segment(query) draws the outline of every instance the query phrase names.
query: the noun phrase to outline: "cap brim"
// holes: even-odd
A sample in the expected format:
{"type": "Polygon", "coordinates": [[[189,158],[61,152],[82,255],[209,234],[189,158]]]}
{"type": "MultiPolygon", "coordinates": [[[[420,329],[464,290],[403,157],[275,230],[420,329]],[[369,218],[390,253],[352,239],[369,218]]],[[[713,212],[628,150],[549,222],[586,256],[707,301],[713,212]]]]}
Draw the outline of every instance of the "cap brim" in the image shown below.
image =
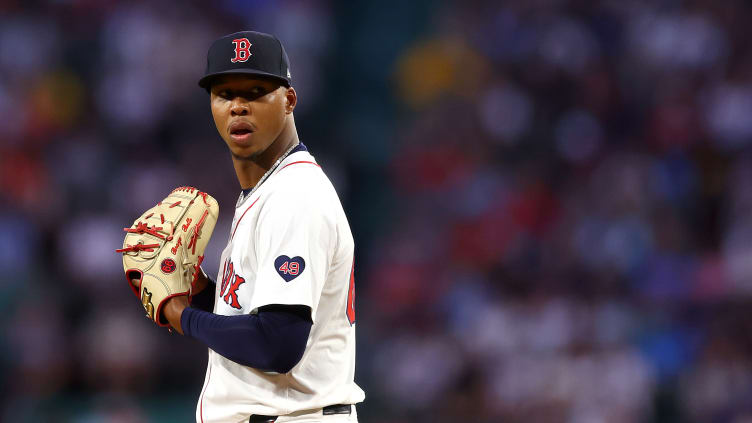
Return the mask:
{"type": "Polygon", "coordinates": [[[240,74],[245,75],[254,76],[267,79],[272,79],[279,82],[288,87],[291,85],[289,80],[273,74],[253,69],[233,69],[231,70],[221,71],[208,74],[203,77],[198,81],[198,85],[204,89],[209,90],[211,83],[211,81],[217,77],[224,75],[240,74]]]}

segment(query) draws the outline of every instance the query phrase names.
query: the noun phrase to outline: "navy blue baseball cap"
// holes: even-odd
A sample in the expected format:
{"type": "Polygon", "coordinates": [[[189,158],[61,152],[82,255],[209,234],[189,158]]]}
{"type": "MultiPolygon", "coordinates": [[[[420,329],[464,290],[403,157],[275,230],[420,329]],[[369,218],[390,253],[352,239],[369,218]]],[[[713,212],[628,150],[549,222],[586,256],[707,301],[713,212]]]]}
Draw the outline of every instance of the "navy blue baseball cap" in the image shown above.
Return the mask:
{"type": "Polygon", "coordinates": [[[289,59],[280,41],[274,35],[253,31],[241,31],[221,37],[213,42],[209,49],[207,57],[207,65],[205,75],[199,80],[198,85],[208,91],[214,78],[221,75],[230,74],[244,74],[273,79],[290,88],[291,83],[291,76],[289,68],[289,59]]]}

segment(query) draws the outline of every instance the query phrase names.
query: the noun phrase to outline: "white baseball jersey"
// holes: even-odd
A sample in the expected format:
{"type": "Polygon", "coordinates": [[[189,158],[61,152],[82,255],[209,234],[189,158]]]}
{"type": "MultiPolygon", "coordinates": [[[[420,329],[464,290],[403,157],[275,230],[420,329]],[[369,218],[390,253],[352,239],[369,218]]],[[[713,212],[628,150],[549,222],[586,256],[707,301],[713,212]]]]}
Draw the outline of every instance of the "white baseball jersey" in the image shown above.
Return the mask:
{"type": "Polygon", "coordinates": [[[302,410],[312,410],[335,404],[353,404],[363,401],[365,394],[354,382],[355,355],[354,274],[354,241],[343,209],[333,186],[313,157],[304,150],[295,152],[286,157],[259,187],[237,205],[228,244],[222,253],[215,295],[214,313],[221,315],[239,315],[257,312],[258,307],[271,304],[304,305],[311,308],[313,324],[302,359],[288,374],[267,372],[235,363],[210,349],[206,377],[197,405],[197,422],[246,422],[251,414],[283,415],[302,410]]]}

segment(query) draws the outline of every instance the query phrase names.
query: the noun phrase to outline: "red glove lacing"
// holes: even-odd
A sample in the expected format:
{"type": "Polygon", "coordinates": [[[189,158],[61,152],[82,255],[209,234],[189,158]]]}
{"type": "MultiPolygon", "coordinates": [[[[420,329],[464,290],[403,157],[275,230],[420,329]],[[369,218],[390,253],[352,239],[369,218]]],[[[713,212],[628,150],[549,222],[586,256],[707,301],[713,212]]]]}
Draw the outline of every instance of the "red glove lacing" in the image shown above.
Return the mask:
{"type": "Polygon", "coordinates": [[[145,233],[155,236],[161,239],[165,239],[165,237],[156,231],[161,231],[164,229],[161,227],[156,227],[156,225],[149,227],[147,223],[142,222],[138,222],[135,228],[124,228],[124,231],[130,233],[136,233],[140,234],[145,233]]]}
{"type": "Polygon", "coordinates": [[[124,248],[115,250],[116,253],[131,252],[137,252],[142,251],[151,252],[155,251],[152,249],[159,247],[159,244],[136,244],[134,245],[129,245],[124,248]]]}
{"type": "Polygon", "coordinates": [[[208,214],[208,210],[205,211],[198,223],[197,223],[193,234],[186,248],[192,248],[192,254],[195,254],[195,249],[198,239],[200,235],[200,230],[208,214]]]}

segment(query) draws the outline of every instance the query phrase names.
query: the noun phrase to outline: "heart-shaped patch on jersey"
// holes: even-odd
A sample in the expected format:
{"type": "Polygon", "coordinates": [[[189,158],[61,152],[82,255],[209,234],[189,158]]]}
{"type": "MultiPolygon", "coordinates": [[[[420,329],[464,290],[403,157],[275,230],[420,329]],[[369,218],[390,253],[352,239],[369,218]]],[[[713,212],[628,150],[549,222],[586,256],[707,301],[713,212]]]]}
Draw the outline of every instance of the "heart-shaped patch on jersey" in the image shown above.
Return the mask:
{"type": "Polygon", "coordinates": [[[275,259],[275,268],[278,274],[287,282],[289,282],[301,274],[305,268],[305,262],[302,257],[298,256],[291,258],[285,255],[281,255],[275,259]]]}

